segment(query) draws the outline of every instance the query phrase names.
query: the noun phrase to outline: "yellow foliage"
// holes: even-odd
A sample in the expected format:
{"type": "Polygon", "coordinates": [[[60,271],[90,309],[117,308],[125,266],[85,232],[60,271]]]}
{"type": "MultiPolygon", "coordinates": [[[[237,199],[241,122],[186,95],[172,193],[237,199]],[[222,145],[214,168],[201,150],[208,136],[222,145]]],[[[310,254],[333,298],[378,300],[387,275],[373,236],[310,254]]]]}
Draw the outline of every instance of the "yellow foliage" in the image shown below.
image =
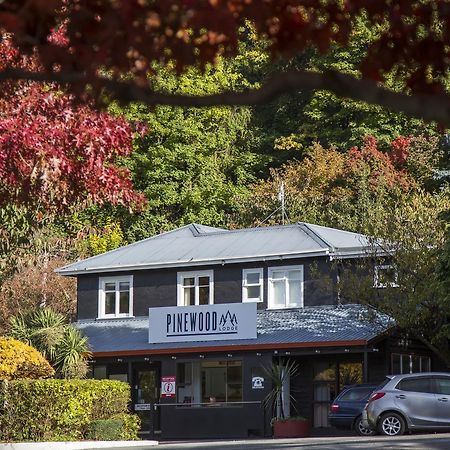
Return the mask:
{"type": "Polygon", "coordinates": [[[34,348],[24,343],[11,338],[0,337],[0,380],[29,379],[50,378],[54,373],[53,369],[41,353],[34,348]]]}

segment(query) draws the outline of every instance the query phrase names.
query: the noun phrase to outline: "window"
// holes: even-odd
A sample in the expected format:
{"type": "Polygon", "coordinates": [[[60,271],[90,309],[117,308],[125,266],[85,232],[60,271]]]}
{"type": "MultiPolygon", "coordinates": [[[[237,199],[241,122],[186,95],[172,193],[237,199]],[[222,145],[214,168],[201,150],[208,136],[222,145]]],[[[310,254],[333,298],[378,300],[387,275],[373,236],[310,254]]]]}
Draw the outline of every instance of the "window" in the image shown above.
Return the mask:
{"type": "Polygon", "coordinates": [[[283,267],[275,267],[269,268],[269,289],[268,302],[269,308],[276,309],[282,308],[303,307],[303,266],[287,266],[283,267]]]}
{"type": "Polygon", "coordinates": [[[433,393],[432,379],[427,377],[421,378],[408,378],[403,380],[399,382],[395,388],[404,391],[416,392],[429,393],[433,393]]]}
{"type": "Polygon", "coordinates": [[[369,397],[370,395],[374,390],[374,388],[369,387],[367,388],[352,388],[348,389],[345,393],[340,396],[339,401],[363,401],[369,397]]]}
{"type": "Polygon", "coordinates": [[[430,372],[430,357],[426,356],[407,354],[399,354],[393,353],[391,357],[392,359],[392,367],[391,374],[404,374],[413,373],[430,372]]]}
{"type": "Polygon", "coordinates": [[[177,363],[177,403],[185,404],[187,406],[213,406],[218,404],[242,402],[242,361],[226,360],[228,361],[213,361],[193,362],[177,363]]]}
{"type": "Polygon", "coordinates": [[[436,392],[437,394],[450,395],[450,377],[439,377],[435,379],[436,385],[436,392]]]}
{"type": "Polygon", "coordinates": [[[242,302],[263,302],[263,269],[261,268],[259,269],[243,269],[242,292],[242,302]]]}
{"type": "Polygon", "coordinates": [[[398,287],[398,277],[397,273],[395,269],[392,265],[379,265],[375,266],[374,279],[374,287],[379,288],[394,287],[398,287]]]}
{"type": "Polygon", "coordinates": [[[177,302],[178,306],[205,305],[213,304],[213,270],[208,271],[188,272],[178,272],[178,300],[177,302]]]}
{"type": "Polygon", "coordinates": [[[124,276],[122,277],[116,277],[100,278],[99,295],[99,310],[98,314],[99,318],[129,317],[133,315],[133,286],[133,276],[124,276]]]}

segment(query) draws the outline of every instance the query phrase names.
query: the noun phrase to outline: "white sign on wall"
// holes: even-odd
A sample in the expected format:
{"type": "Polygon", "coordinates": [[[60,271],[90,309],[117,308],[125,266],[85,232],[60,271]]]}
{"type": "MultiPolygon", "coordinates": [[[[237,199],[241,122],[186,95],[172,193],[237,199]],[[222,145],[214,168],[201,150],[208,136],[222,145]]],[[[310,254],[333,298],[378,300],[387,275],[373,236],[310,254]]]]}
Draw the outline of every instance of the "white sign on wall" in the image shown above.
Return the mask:
{"type": "Polygon", "coordinates": [[[233,303],[229,304],[209,305],[177,307],[149,308],[149,343],[183,342],[246,339],[256,339],[257,335],[256,326],[256,303],[233,303]]]}

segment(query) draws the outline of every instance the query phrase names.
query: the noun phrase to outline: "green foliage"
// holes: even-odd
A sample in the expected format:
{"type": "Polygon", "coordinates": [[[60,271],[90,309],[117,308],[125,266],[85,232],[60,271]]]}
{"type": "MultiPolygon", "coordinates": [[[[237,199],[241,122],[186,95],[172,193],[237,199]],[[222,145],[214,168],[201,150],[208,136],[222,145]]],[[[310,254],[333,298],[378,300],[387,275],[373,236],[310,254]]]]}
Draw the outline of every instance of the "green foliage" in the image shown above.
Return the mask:
{"type": "Polygon", "coordinates": [[[58,376],[66,378],[79,378],[85,376],[87,369],[87,359],[90,355],[88,342],[86,337],[82,336],[78,330],[74,328],[72,324],[67,324],[64,316],[50,309],[41,308],[25,314],[14,317],[10,320],[9,334],[13,337],[36,347],[41,353],[47,357],[55,369],[58,376]]]}
{"type": "Polygon", "coordinates": [[[13,441],[40,441],[61,439],[68,440],[77,440],[83,438],[91,422],[96,421],[113,420],[122,425],[120,429],[120,436],[136,439],[136,433],[138,420],[131,418],[126,418],[127,408],[130,397],[130,388],[128,384],[123,382],[108,380],[40,380],[36,381],[15,381],[3,383],[1,387],[3,406],[0,410],[0,440],[13,441]]]}
{"type": "Polygon", "coordinates": [[[120,440],[121,433],[123,425],[122,421],[117,419],[105,419],[101,420],[97,420],[93,421],[88,425],[87,430],[85,436],[88,440],[96,440],[109,441],[120,440]]]}
{"type": "MultiPolygon", "coordinates": [[[[138,190],[144,193],[148,201],[148,206],[140,216],[123,215],[123,227],[128,241],[145,238],[156,233],[194,222],[218,226],[226,224],[230,213],[236,209],[238,198],[246,193],[248,184],[256,180],[256,174],[261,168],[265,157],[253,149],[253,135],[250,129],[251,112],[250,108],[234,107],[192,108],[186,109],[166,106],[150,109],[141,105],[132,105],[125,110],[113,105],[110,109],[117,114],[125,114],[129,120],[147,124],[148,135],[135,141],[135,150],[126,163],[133,173],[133,183],[138,190]]],[[[229,64],[220,63],[215,68],[207,67],[204,73],[192,69],[178,78],[171,68],[158,70],[158,76],[151,81],[156,91],[179,92],[194,95],[218,92],[225,89],[243,89],[249,86],[249,82],[229,64]]]]}
{"type": "Polygon", "coordinates": [[[48,362],[41,353],[31,346],[12,338],[0,337],[0,380],[31,379],[35,379],[51,377],[54,373],[54,371],[48,362]]]}
{"type": "MultiPolygon", "coordinates": [[[[292,378],[298,375],[300,369],[296,361],[292,360],[288,360],[283,363],[273,364],[268,367],[264,367],[264,370],[272,384],[272,389],[263,400],[263,404],[274,416],[275,420],[282,420],[287,418],[285,411],[285,406],[283,400],[283,386],[292,378]]],[[[290,400],[294,400],[292,394],[290,400]]]]}

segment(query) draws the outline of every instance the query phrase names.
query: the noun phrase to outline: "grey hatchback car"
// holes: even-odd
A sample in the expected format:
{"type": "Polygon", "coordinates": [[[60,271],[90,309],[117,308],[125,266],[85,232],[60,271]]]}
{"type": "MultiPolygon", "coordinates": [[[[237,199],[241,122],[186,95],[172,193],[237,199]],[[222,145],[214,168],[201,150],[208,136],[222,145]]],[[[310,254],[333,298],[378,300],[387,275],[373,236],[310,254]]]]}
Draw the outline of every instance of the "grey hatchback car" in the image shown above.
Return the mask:
{"type": "Polygon", "coordinates": [[[414,374],[388,376],[382,385],[377,388],[370,397],[363,411],[362,418],[362,423],[381,434],[392,436],[402,435],[408,430],[431,430],[450,429],[450,373],[418,373],[414,374]]]}

